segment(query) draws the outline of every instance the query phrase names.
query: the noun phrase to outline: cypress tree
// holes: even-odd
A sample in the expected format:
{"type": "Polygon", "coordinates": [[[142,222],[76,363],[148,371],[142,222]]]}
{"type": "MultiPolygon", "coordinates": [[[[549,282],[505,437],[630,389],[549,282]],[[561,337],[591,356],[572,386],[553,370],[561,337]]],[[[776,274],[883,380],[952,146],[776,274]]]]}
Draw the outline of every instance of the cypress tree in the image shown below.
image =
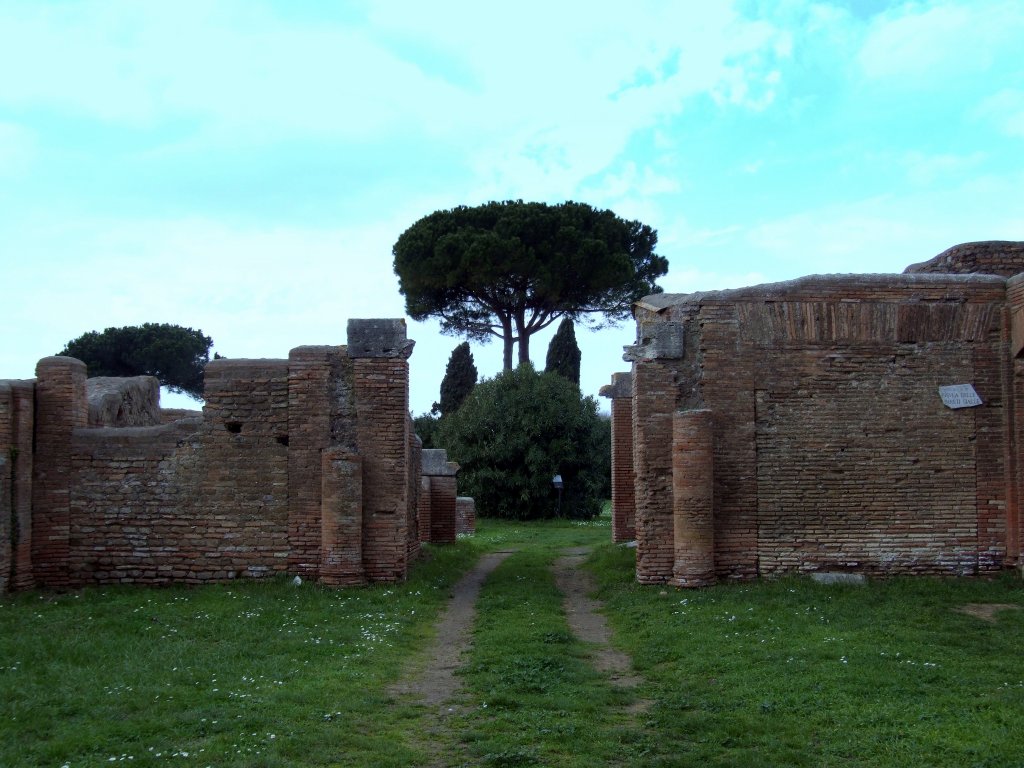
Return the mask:
{"type": "Polygon", "coordinates": [[[581,353],[576,341],[573,321],[569,318],[564,318],[560,324],[548,347],[545,371],[557,373],[576,385],[580,385],[580,369],[581,353]]]}
{"type": "Polygon", "coordinates": [[[440,387],[440,401],[436,406],[441,416],[445,416],[456,411],[472,390],[477,383],[478,373],[468,342],[463,342],[454,349],[447,364],[446,372],[440,387]]]}

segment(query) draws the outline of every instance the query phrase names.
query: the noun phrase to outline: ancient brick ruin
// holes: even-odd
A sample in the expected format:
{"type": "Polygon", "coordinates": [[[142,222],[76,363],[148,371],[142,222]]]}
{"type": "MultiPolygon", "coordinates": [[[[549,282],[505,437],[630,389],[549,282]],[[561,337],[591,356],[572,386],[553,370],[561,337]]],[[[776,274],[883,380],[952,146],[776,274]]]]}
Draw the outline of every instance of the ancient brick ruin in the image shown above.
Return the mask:
{"type": "Polygon", "coordinates": [[[616,375],[602,393],[613,399],[613,535],[617,541],[636,536],[638,581],[698,587],[723,578],[745,578],[789,572],[848,571],[870,574],[981,574],[1021,565],[1022,522],[1017,509],[1022,485],[1019,449],[1024,443],[1024,243],[974,243],[955,248],[900,275],[813,276],[790,282],[708,293],[648,296],[635,307],[639,341],[626,352],[633,371],[616,375]],[[949,408],[940,396],[939,386],[971,384],[982,402],[975,407],[949,408]]]}
{"type": "Polygon", "coordinates": [[[287,572],[333,585],[403,580],[423,541],[452,541],[457,533],[455,469],[442,454],[430,460],[445,465],[443,483],[421,473],[421,443],[412,431],[408,408],[408,358],[412,349],[403,320],[351,320],[347,346],[298,347],[284,360],[214,360],[206,368],[203,412],[159,411],[156,379],[86,380],[86,365],[70,357],[50,357],[39,361],[36,380],[0,381],[0,592],[36,586],[58,588],[107,583],[198,583],[287,572]],[[420,513],[431,523],[421,527],[420,513]]]}

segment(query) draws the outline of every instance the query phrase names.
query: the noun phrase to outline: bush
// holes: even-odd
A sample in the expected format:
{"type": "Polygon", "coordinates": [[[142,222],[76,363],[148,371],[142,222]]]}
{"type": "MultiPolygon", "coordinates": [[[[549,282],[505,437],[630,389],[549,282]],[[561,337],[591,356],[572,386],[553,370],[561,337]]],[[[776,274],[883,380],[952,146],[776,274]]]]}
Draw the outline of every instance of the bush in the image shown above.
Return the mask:
{"type": "Polygon", "coordinates": [[[460,463],[459,492],[474,497],[480,516],[516,519],[534,519],[555,517],[590,518],[598,514],[603,483],[602,472],[609,465],[601,453],[607,444],[600,438],[606,425],[597,412],[597,405],[593,398],[581,396],[577,387],[556,373],[537,373],[529,364],[477,384],[459,409],[441,420],[434,442],[448,449],[449,459],[460,463]],[[551,479],[559,473],[565,483],[560,502],[551,479]]]}

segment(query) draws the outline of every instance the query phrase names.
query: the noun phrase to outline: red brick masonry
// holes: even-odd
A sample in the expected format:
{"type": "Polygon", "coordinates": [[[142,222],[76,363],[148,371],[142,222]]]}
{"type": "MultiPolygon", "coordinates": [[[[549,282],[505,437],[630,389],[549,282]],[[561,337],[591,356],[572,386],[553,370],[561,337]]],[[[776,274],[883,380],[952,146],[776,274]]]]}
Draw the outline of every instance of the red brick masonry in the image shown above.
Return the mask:
{"type": "Polygon", "coordinates": [[[952,250],[904,275],[814,276],[790,282],[701,294],[648,296],[635,307],[639,341],[626,352],[633,364],[627,393],[617,381],[603,394],[613,397],[613,520],[635,513],[638,581],[702,585],[714,578],[744,578],[788,572],[851,571],[873,574],[979,574],[1020,565],[1021,522],[1018,510],[1022,479],[1019,455],[1024,424],[1021,353],[1024,348],[1024,275],[1004,276],[1024,271],[1024,249],[1018,244],[973,244],[952,250]],[[935,273],[959,253],[998,266],[1004,275],[935,273]],[[939,386],[970,383],[984,404],[952,410],[939,398],[939,386]],[[623,430],[616,417],[629,405],[633,430],[623,430]],[[633,500],[615,492],[633,481],[633,500]],[[626,473],[622,454],[631,455],[631,473],[626,473]]]}
{"type": "MultiPolygon", "coordinates": [[[[52,357],[40,361],[34,381],[0,381],[0,592],[32,586],[71,587],[94,583],[193,583],[288,572],[334,584],[401,580],[419,549],[417,522],[421,450],[408,414],[408,358],[412,348],[402,320],[352,320],[348,346],[296,348],[286,360],[215,360],[206,366],[204,411],[180,413],[153,427],[89,427],[85,364],[72,358],[52,357]]],[[[456,505],[453,471],[449,505],[456,505]]]]}

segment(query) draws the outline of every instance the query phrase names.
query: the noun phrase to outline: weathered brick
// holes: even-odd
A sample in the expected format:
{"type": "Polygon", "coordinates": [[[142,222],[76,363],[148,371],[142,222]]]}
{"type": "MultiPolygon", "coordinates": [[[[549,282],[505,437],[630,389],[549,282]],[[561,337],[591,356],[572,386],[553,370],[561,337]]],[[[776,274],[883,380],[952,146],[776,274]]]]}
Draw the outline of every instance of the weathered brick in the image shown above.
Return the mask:
{"type": "MultiPolygon", "coordinates": [[[[790,571],[853,570],[869,573],[977,574],[1019,564],[1022,532],[1018,509],[1023,473],[1018,457],[1024,414],[1020,353],[1024,346],[1024,275],[1008,279],[994,274],[928,274],[919,269],[908,275],[810,277],[786,283],[702,294],[648,296],[636,309],[640,343],[626,350],[632,362],[632,409],[638,581],[685,583],[680,574],[707,572],[706,543],[713,542],[714,573],[720,578],[744,578],[790,571]],[[705,409],[710,427],[710,459],[706,470],[694,470],[692,437],[679,422],[695,409],[705,409]],[[939,385],[971,383],[984,401],[981,407],[952,410],[937,395],[939,385]],[[691,514],[712,498],[713,529],[695,525],[691,514]]],[[[1015,274],[1024,268],[1024,247],[1000,254],[976,249],[970,257],[991,273],[1015,274]]],[[[628,443],[613,429],[613,443],[624,448],[628,443]]]]}

